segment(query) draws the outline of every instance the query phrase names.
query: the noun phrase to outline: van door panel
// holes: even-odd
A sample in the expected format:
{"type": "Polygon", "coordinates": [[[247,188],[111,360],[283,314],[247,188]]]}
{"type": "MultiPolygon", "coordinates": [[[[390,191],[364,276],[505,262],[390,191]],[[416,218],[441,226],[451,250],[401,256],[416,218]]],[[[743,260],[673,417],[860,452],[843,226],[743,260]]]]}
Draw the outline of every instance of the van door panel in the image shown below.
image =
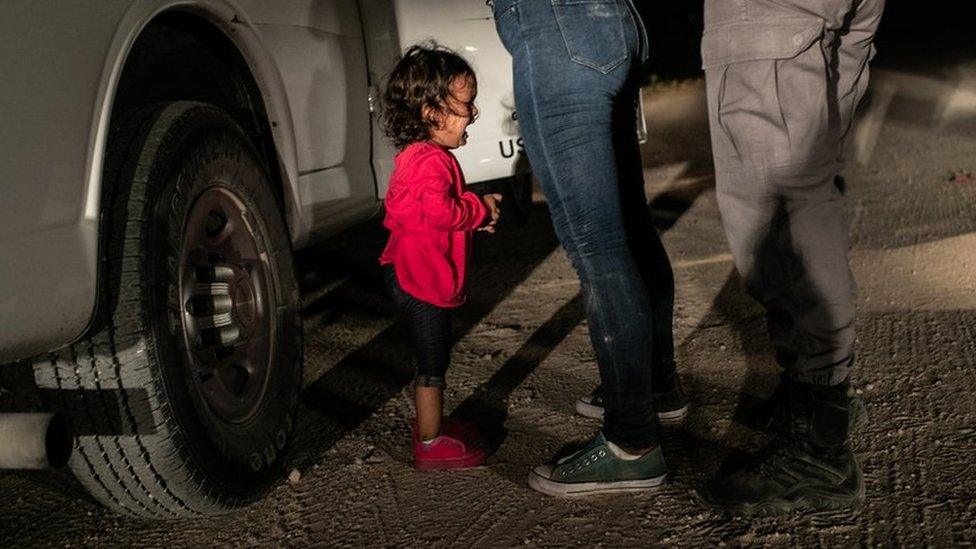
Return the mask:
{"type": "MultiPolygon", "coordinates": [[[[468,182],[472,183],[506,177],[529,170],[522,151],[514,105],[511,58],[498,37],[490,10],[482,0],[463,0],[446,2],[442,0],[362,0],[366,4],[389,5],[393,10],[398,46],[401,51],[411,45],[431,38],[457,52],[469,61],[477,74],[479,119],[469,128],[468,143],[454,152],[461,164],[468,182]]],[[[377,59],[371,54],[370,62],[376,72],[386,74],[393,59],[377,59]]],[[[385,159],[375,157],[390,151],[378,146],[374,150],[374,163],[379,164],[385,159]]],[[[381,197],[385,195],[385,179],[378,180],[381,197]]],[[[380,32],[370,28],[371,22],[367,20],[367,36],[380,32]]]]}
{"type": "Polygon", "coordinates": [[[246,9],[275,61],[284,83],[296,135],[300,210],[299,215],[314,237],[325,236],[371,214],[374,210],[377,198],[371,163],[370,117],[367,100],[367,65],[358,5],[355,0],[294,0],[270,2],[263,0],[245,0],[246,9]]]}

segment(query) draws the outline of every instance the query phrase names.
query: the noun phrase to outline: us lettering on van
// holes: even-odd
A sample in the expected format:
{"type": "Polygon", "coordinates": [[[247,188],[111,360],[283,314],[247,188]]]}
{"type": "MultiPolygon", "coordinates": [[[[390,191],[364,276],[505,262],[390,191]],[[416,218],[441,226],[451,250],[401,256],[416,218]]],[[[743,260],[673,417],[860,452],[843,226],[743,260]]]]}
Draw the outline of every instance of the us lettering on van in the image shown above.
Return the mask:
{"type": "Polygon", "coordinates": [[[506,159],[515,156],[515,154],[524,152],[524,147],[523,140],[520,136],[519,138],[499,141],[499,145],[501,156],[506,159]]]}

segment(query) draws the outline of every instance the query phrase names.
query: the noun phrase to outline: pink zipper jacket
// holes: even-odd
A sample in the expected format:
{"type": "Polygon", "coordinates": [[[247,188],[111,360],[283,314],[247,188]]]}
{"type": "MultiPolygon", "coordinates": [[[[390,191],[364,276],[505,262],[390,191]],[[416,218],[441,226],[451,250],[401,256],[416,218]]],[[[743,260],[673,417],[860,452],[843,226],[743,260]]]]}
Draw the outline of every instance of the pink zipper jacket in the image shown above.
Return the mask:
{"type": "Polygon", "coordinates": [[[421,300],[443,308],[456,307],[464,303],[466,290],[466,274],[470,261],[473,231],[484,224],[489,210],[475,193],[465,191],[465,181],[457,160],[449,151],[430,143],[420,142],[406,146],[396,157],[394,169],[385,201],[386,214],[383,225],[392,232],[380,259],[380,264],[394,264],[399,285],[409,294],[421,300]]]}

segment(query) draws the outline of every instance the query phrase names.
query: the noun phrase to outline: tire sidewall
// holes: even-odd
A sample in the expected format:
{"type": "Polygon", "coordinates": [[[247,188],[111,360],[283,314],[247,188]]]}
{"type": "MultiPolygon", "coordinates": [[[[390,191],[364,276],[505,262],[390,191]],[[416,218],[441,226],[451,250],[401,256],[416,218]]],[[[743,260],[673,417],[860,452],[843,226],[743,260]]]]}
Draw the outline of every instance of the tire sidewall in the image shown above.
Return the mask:
{"type": "Polygon", "coordinates": [[[218,497],[245,500],[264,490],[276,478],[291,433],[301,384],[302,343],[299,302],[287,232],[267,174],[246,136],[228,116],[212,106],[183,106],[177,114],[163,112],[165,139],[155,160],[156,166],[149,183],[159,188],[148,193],[156,202],[150,217],[150,236],[146,259],[146,311],[154,345],[150,346],[166,396],[167,418],[176,424],[187,460],[193,463],[218,497]],[[263,403],[252,418],[241,424],[229,424],[213,413],[196,388],[186,355],[182,327],[178,269],[187,216],[195,198],[206,188],[219,184],[234,191],[246,206],[255,232],[266,236],[258,247],[264,247],[270,268],[270,288],[278,310],[272,313],[275,348],[263,403]]]}

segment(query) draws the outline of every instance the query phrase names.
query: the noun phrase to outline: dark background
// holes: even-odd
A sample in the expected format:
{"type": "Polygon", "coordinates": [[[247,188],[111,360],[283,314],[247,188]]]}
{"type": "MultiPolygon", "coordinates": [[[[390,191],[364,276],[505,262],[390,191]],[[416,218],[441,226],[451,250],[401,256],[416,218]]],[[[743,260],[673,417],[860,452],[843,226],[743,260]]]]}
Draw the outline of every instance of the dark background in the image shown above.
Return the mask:
{"type": "MultiPolygon", "coordinates": [[[[885,12],[876,42],[879,53],[875,61],[880,66],[893,66],[896,58],[898,67],[925,70],[934,65],[940,65],[949,58],[965,58],[976,59],[976,3],[971,0],[888,0],[885,12]]],[[[700,39],[702,31],[703,0],[673,0],[663,2],[644,0],[637,3],[650,34],[652,57],[650,64],[651,82],[696,77],[700,75],[700,39]]]]}

